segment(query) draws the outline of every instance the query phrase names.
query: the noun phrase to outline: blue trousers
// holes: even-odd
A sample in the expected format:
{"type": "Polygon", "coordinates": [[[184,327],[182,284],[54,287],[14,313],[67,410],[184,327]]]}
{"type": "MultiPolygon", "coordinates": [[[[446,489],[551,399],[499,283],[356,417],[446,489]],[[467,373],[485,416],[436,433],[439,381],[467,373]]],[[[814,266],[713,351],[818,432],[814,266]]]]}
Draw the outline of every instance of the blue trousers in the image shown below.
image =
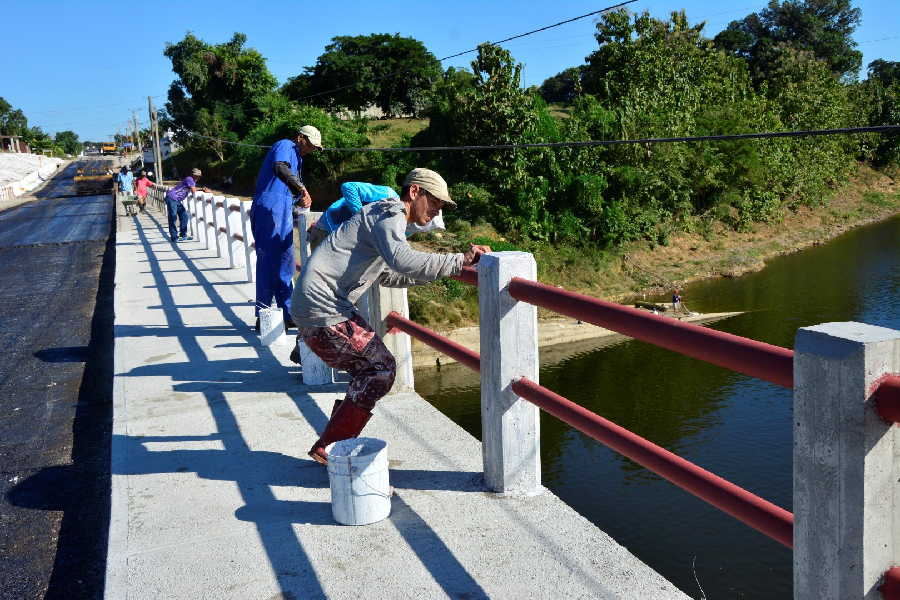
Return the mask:
{"type": "Polygon", "coordinates": [[[168,223],[170,237],[175,240],[178,235],[183,236],[187,235],[188,221],[188,217],[187,212],[182,203],[173,199],[167,195],[165,199],[167,207],[168,223]],[[179,229],[176,233],[176,215],[179,223],[179,229]]]}
{"type": "Polygon", "coordinates": [[[251,222],[256,250],[256,302],[255,313],[258,317],[259,307],[273,306],[273,297],[276,304],[283,309],[285,321],[290,317],[290,300],[293,289],[293,278],[295,270],[295,264],[293,244],[293,223],[290,197],[282,202],[254,202],[251,222]]]}

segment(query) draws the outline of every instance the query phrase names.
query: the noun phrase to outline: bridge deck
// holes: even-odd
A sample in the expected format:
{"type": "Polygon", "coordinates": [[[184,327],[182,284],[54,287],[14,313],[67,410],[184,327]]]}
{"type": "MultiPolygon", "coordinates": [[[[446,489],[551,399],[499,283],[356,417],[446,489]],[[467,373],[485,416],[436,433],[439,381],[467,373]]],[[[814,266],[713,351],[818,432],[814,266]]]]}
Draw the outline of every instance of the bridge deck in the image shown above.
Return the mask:
{"type": "Polygon", "coordinates": [[[134,219],[120,217],[117,237],[115,407],[112,461],[112,509],[106,594],[107,598],[484,598],[686,598],[679,590],[550,493],[528,498],[504,498],[485,492],[481,482],[481,444],[414,393],[384,398],[365,433],[388,441],[394,495],[389,519],[364,527],[339,526],[332,520],[327,472],[307,458],[304,452],[324,425],[333,400],[342,396],[341,386],[312,389],[300,384],[299,368],[288,361],[289,346],[264,348],[251,328],[253,285],[242,281],[244,269],[225,269],[225,261],[193,241],[173,247],[164,234],[164,216],[154,212],[134,219]]]}

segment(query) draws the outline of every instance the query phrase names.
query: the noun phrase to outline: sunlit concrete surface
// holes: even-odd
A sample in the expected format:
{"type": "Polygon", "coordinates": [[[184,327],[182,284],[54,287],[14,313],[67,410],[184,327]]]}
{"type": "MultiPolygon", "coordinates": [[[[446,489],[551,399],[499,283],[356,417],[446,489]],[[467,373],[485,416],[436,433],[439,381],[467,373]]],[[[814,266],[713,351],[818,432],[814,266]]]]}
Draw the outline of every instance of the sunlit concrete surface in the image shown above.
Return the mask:
{"type": "Polygon", "coordinates": [[[165,234],[164,215],[155,212],[132,219],[120,216],[117,240],[115,404],[112,458],[112,508],[106,598],[197,598],[684,598],[688,597],[547,491],[533,497],[502,497],[483,491],[481,444],[415,394],[398,394],[381,400],[364,434],[387,440],[394,493],[390,518],[364,527],[339,526],[332,518],[327,472],[304,454],[326,422],[333,400],[342,397],[341,385],[313,389],[301,384],[300,368],[288,360],[290,345],[263,348],[253,330],[253,285],[244,281],[245,269],[226,269],[227,260],[193,242],[173,246],[165,234]]]}

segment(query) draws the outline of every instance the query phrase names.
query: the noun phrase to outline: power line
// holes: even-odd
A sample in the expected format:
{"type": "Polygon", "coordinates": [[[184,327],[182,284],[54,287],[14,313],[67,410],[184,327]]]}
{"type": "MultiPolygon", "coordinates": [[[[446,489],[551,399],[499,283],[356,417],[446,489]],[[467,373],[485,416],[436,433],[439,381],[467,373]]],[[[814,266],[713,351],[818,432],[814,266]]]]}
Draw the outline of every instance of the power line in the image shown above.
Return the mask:
{"type": "MultiPolygon", "coordinates": [[[[540,32],[544,31],[591,16],[619,8],[637,1],[638,0],[626,0],[624,2],[562,21],[497,41],[493,42],[488,42],[487,45],[494,46],[540,32]]],[[[353,83],[299,98],[296,102],[301,102],[308,99],[355,87],[359,85],[360,81],[353,83]]],[[[478,51],[478,47],[460,52],[437,59],[441,62],[467,54],[478,51]]],[[[371,81],[379,81],[393,77],[411,71],[411,69],[407,68],[370,80],[371,81]]]]}
{"type": "MultiPolygon", "coordinates": [[[[648,144],[706,142],[799,137],[815,137],[833,135],[851,135],[869,133],[880,133],[885,134],[900,133],[900,125],[877,126],[810,130],[799,130],[772,132],[756,132],[752,133],[658,138],[644,138],[620,140],[603,140],[484,145],[400,147],[364,148],[323,148],[327,151],[338,152],[424,152],[443,151],[553,148],[648,144]]],[[[191,132],[184,132],[189,135],[233,145],[253,147],[266,149],[272,147],[220,139],[191,132]]]]}

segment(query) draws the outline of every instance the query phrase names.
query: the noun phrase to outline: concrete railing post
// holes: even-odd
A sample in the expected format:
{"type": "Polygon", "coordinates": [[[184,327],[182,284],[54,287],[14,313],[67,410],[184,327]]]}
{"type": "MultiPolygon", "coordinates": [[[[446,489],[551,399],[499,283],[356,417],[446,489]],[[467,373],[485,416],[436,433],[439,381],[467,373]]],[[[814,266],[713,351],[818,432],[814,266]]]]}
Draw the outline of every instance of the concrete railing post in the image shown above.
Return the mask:
{"type": "Polygon", "coordinates": [[[195,240],[199,240],[199,222],[197,216],[197,199],[194,193],[188,196],[188,207],[190,230],[191,235],[195,240]]]}
{"type": "MultiPolygon", "coordinates": [[[[302,362],[303,382],[307,385],[322,385],[334,383],[334,374],[332,369],[307,347],[303,341],[298,339],[297,343],[302,362]]],[[[311,254],[311,249],[308,242],[307,229],[313,219],[322,213],[312,213],[308,211],[299,213],[297,226],[299,230],[300,246],[299,250],[301,267],[305,266],[311,254]]]]}
{"type": "Polygon", "coordinates": [[[213,221],[214,227],[213,232],[217,257],[221,258],[226,249],[225,234],[222,230],[225,230],[224,197],[220,196],[211,196],[212,203],[213,221]]]}
{"type": "Polygon", "coordinates": [[[210,250],[213,245],[215,236],[214,209],[212,205],[212,196],[205,193],[202,197],[203,207],[203,212],[205,220],[204,230],[205,242],[205,249],[210,250]]]}
{"type": "Polygon", "coordinates": [[[243,235],[241,231],[241,226],[240,201],[236,198],[227,198],[225,202],[226,206],[226,224],[229,255],[229,268],[245,267],[245,256],[244,248],[243,235]]]}
{"type": "Polygon", "coordinates": [[[900,560],[900,520],[895,517],[900,504],[898,480],[900,447],[897,427],[880,419],[870,395],[878,379],[887,374],[900,372],[900,331],[853,322],[822,324],[797,331],[794,360],[794,458],[793,462],[794,556],[794,598],[798,600],[874,600],[881,597],[878,590],[883,574],[900,560]]]}
{"type": "Polygon", "coordinates": [[[245,258],[245,264],[248,282],[253,282],[256,257],[253,234],[249,214],[251,203],[246,201],[239,201],[241,225],[240,230],[242,234],[243,238],[245,258]]]}
{"type": "Polygon", "coordinates": [[[524,376],[538,383],[537,311],[535,306],[513,299],[508,292],[508,282],[514,277],[536,280],[536,264],[532,255],[524,252],[497,252],[482,256],[478,267],[480,320],[482,442],[485,484],[492,491],[518,495],[538,493],[541,489],[539,408],[511,392],[510,386],[513,381],[524,376]]]}
{"type": "Polygon", "coordinates": [[[373,328],[395,358],[396,366],[396,377],[389,394],[414,391],[411,339],[408,334],[400,332],[387,336],[387,326],[384,321],[391,312],[395,311],[405,318],[409,318],[407,288],[389,288],[375,285],[366,293],[368,319],[373,328]]]}
{"type": "Polygon", "coordinates": [[[205,214],[205,201],[201,191],[195,195],[195,206],[197,226],[197,234],[196,239],[203,244],[204,249],[208,248],[207,239],[207,226],[205,214]]]}

